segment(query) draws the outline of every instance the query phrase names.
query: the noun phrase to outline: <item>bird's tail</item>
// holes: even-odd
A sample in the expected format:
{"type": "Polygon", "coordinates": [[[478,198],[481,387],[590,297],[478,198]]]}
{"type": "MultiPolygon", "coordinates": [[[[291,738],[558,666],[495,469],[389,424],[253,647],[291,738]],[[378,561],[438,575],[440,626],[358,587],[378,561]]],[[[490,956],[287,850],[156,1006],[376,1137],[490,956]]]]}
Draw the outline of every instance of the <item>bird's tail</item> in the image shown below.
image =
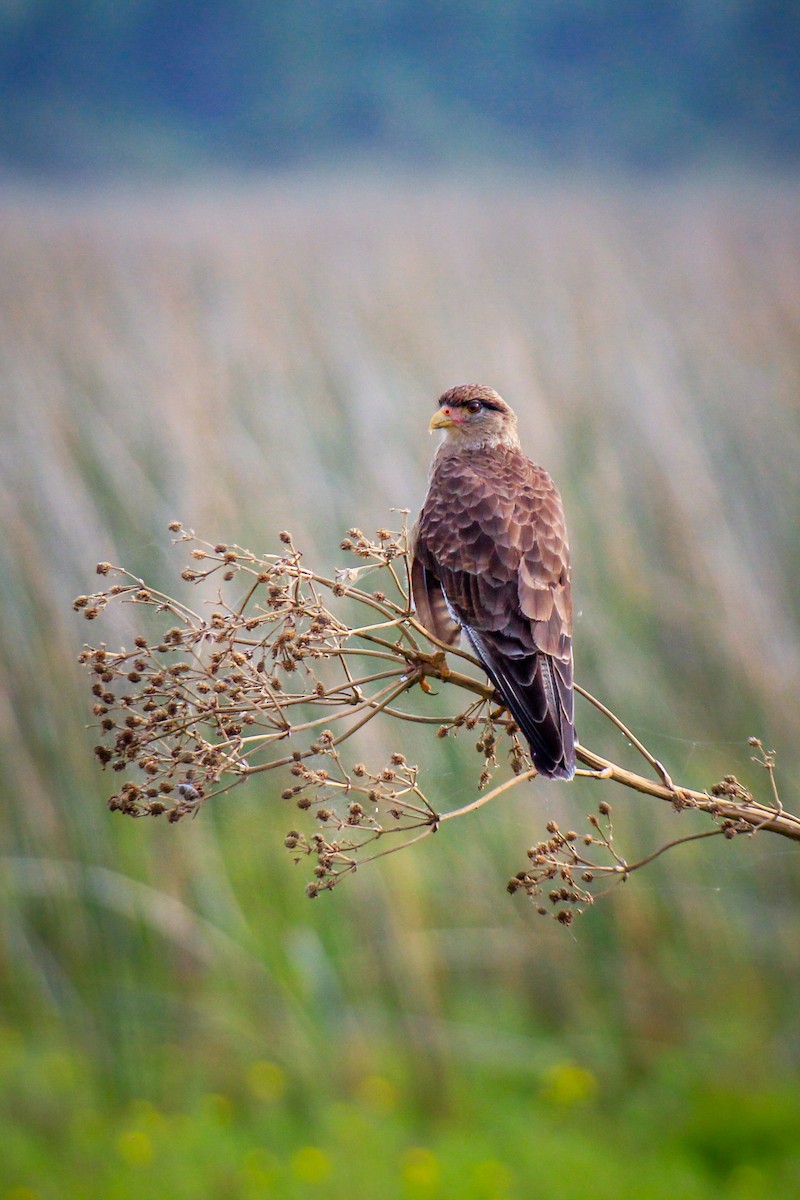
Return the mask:
{"type": "Polygon", "coordinates": [[[515,657],[497,653],[492,643],[492,635],[464,627],[470,642],[516,723],[529,743],[533,762],[539,774],[547,778],[572,779],[576,769],[575,738],[573,715],[572,659],[557,658],[541,653],[526,654],[515,657]]]}

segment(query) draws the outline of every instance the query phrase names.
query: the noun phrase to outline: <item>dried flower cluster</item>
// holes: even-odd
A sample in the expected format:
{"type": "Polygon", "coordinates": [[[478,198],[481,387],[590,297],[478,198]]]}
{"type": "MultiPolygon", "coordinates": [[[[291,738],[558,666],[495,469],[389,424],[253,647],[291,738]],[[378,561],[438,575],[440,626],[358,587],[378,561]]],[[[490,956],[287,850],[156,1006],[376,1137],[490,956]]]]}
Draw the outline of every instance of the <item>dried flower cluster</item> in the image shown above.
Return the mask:
{"type": "MultiPolygon", "coordinates": [[[[379,529],[373,539],[352,528],[340,548],[361,561],[328,577],[308,567],[288,532],[280,533],[281,553],[259,555],[235,545],[205,543],[175,522],[169,527],[191,555],[181,577],[205,594],[199,612],[151,587],[122,568],[103,562],[96,569],[110,583],[104,590],[78,597],[73,605],[88,621],[97,618],[113,600],[141,608],[145,631],[135,634],[132,650],[86,646],[79,658],[90,674],[100,764],[124,777],[109,802],[111,809],[134,817],[163,815],[175,823],[250,776],[281,768],[288,779],[282,795],[315,823],[307,832],[292,830],[284,841],[295,858],[315,861],[309,896],[332,887],[362,863],[427,836],[448,820],[466,814],[536,774],[511,722],[471,654],[441,648],[414,618],[409,596],[408,540],[404,514],[402,530],[379,529]],[[377,769],[344,761],[341,745],[380,714],[391,721],[427,724],[440,737],[470,732],[480,759],[476,798],[458,809],[440,814],[421,788],[418,770],[397,750],[377,769]],[[429,678],[445,682],[448,697],[459,698],[462,706],[444,721],[416,705],[397,707],[415,688],[430,693],[429,678]],[[494,768],[507,760],[512,777],[487,792],[494,768]]],[[[609,805],[602,801],[584,836],[548,825],[548,836],[528,852],[529,867],[512,879],[508,890],[524,892],[564,924],[593,899],[594,882],[625,878],[668,846],[631,865],[614,848],[609,805]]],[[[668,844],[720,833],[729,837],[763,828],[800,840],[800,820],[782,809],[775,785],[773,756],[752,740],[772,785],[772,804],[760,805],[731,775],[704,794],[675,786],[663,768],[610,710],[581,689],[577,690],[628,736],[652,768],[656,780],[633,774],[581,746],[582,775],[617,783],[682,808],[702,809],[712,818],[713,827],[668,844]]]]}

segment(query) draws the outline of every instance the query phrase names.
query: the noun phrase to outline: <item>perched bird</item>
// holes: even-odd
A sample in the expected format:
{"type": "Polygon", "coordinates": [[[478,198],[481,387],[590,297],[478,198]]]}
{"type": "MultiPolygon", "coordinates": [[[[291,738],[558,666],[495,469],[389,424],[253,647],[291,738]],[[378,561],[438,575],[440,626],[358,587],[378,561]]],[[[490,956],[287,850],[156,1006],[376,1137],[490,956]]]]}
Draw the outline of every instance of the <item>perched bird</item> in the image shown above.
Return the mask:
{"type": "Polygon", "coordinates": [[[479,385],[460,385],[442,394],[429,428],[445,434],[431,466],[428,493],[412,536],[412,592],[420,624],[447,645],[455,645],[462,629],[507,708],[530,745],[533,762],[542,777],[572,779],[576,766],[573,709],[572,611],[569,552],[561,498],[547,471],[531,462],[521,451],[515,413],[493,389],[479,385]]]}

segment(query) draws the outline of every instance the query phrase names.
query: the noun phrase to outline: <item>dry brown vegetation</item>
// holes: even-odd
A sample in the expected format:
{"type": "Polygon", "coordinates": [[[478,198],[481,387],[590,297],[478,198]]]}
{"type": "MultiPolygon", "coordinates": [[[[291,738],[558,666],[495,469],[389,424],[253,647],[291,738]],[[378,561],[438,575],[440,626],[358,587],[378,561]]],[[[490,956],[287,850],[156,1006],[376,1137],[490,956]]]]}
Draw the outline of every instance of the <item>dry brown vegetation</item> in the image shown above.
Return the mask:
{"type": "MultiPolygon", "coordinates": [[[[205,543],[175,521],[169,526],[192,551],[181,578],[195,585],[214,581],[220,586],[209,613],[198,612],[105,561],[96,572],[115,581],[105,590],[77,597],[72,607],[93,622],[115,601],[153,611],[163,619],[152,638],[137,633],[131,650],[86,646],[79,660],[88,669],[100,742],[93,751],[101,764],[126,775],[109,808],[133,817],[163,815],[173,824],[248,779],[282,767],[295,781],[280,794],[316,819],[316,832],[291,830],[283,841],[297,861],[310,855],[315,873],[306,890],[310,898],[332,888],[360,865],[409,846],[538,776],[516,727],[474,656],[459,648],[446,648],[421,625],[413,609],[408,528],[377,530],[373,541],[353,527],[339,549],[356,556],[361,564],[337,571],[333,578],[316,572],[285,530],[279,535],[283,551],[261,557],[237,545],[205,543]],[[485,791],[500,760],[508,759],[514,776],[460,807],[441,812],[419,771],[400,750],[389,750],[384,764],[371,769],[342,746],[378,717],[397,723],[436,726],[436,736],[477,731],[481,769],[475,787],[485,791]],[[452,715],[442,718],[401,707],[419,687],[430,697],[432,679],[444,683],[452,715]],[[346,601],[357,610],[354,625],[342,619],[346,601]]],[[[608,800],[601,800],[582,837],[548,821],[546,836],[528,850],[529,865],[510,880],[509,892],[523,891],[538,902],[537,911],[567,924],[593,900],[598,886],[621,881],[677,845],[718,834],[727,838],[769,830],[800,842],[800,819],[784,810],[776,786],[774,756],[753,736],[754,760],[768,772],[771,793],[766,804],[758,801],[730,773],[703,793],[680,786],[637,737],[603,703],[576,684],[577,693],[601,712],[643,757],[655,780],[625,769],[584,746],[578,746],[579,777],[608,782],[667,801],[676,811],[697,810],[712,818],[713,828],[673,839],[630,862],[615,844],[608,800]]],[[[391,729],[382,738],[392,745],[391,729]]]]}

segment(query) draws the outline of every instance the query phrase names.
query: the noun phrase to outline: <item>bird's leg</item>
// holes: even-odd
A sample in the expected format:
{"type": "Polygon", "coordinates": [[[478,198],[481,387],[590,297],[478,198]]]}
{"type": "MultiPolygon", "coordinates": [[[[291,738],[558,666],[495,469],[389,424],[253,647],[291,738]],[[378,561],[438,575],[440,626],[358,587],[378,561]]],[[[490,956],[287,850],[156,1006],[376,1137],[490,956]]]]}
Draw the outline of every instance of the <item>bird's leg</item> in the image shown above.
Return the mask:
{"type": "Polygon", "coordinates": [[[426,678],[427,675],[440,679],[445,679],[451,674],[446,662],[446,655],[441,649],[432,654],[427,654],[420,652],[408,657],[410,663],[419,673],[419,685],[426,694],[431,694],[432,690],[426,678]]]}

